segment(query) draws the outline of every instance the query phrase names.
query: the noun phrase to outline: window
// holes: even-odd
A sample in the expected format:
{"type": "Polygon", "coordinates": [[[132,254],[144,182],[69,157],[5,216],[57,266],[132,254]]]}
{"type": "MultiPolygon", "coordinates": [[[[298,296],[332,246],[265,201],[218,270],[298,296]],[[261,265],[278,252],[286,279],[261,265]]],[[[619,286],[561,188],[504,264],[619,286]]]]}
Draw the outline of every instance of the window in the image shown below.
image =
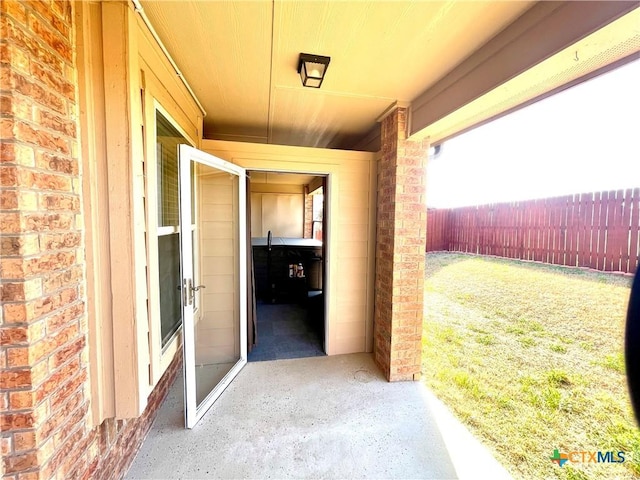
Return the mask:
{"type": "Polygon", "coordinates": [[[181,297],[179,209],[178,144],[191,144],[170,122],[163,114],[157,110],[156,114],[157,178],[157,226],[159,289],[161,336],[162,348],[166,345],[181,326],[181,297]]]}
{"type": "Polygon", "coordinates": [[[312,238],[323,241],[323,228],[324,206],[324,202],[323,187],[318,187],[312,194],[312,238]]]}

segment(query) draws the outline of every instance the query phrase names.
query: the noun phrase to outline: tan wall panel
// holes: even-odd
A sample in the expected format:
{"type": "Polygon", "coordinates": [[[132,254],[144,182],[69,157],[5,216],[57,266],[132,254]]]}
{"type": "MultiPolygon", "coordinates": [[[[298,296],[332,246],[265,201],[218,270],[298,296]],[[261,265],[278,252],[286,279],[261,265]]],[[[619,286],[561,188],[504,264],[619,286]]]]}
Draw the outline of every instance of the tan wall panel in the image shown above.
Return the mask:
{"type": "Polygon", "coordinates": [[[368,245],[366,241],[343,241],[341,250],[337,254],[339,259],[358,258],[368,258],[367,251],[367,247],[368,245]]]}
{"type": "MultiPolygon", "coordinates": [[[[233,336],[235,330],[232,325],[229,327],[211,328],[207,329],[205,328],[199,329],[199,333],[203,333],[197,343],[205,349],[213,348],[213,349],[222,347],[220,350],[233,351],[233,344],[229,343],[227,339],[233,336]]],[[[215,349],[212,356],[215,357],[215,349]]]]}
{"type": "MultiPolygon", "coordinates": [[[[366,291],[357,289],[353,288],[345,288],[341,290],[345,293],[339,297],[337,304],[340,311],[342,308],[351,306],[364,308],[366,304],[366,291]]],[[[342,318],[340,324],[344,321],[342,318]]]]}
{"type": "Polygon", "coordinates": [[[340,274],[339,279],[350,282],[355,285],[362,283],[358,280],[364,277],[368,274],[368,261],[367,257],[359,253],[357,256],[349,257],[340,257],[339,268],[338,270],[340,274]]]}
{"type": "Polygon", "coordinates": [[[338,218],[339,223],[347,228],[351,225],[369,225],[369,220],[368,216],[369,210],[368,208],[361,208],[355,207],[351,205],[348,205],[340,209],[339,220],[338,218]]]}
{"type": "Polygon", "coordinates": [[[196,358],[196,365],[199,365],[215,363],[225,363],[234,362],[236,358],[235,351],[232,346],[212,346],[200,345],[197,351],[196,358]]]}
{"type": "Polygon", "coordinates": [[[92,419],[94,426],[100,425],[104,419],[115,416],[113,327],[112,300],[110,286],[111,265],[109,246],[106,240],[110,237],[108,207],[108,174],[106,153],[104,72],[102,63],[98,59],[102,58],[103,50],[101,26],[101,4],[88,3],[78,3],[76,13],[78,20],[76,33],[81,43],[77,48],[78,83],[81,144],[83,211],[83,222],[85,226],[86,274],[86,305],[89,331],[88,340],[92,419]]]}
{"type": "Polygon", "coordinates": [[[203,331],[210,331],[211,329],[220,328],[232,328],[237,320],[234,315],[234,310],[226,310],[219,312],[201,312],[200,317],[203,317],[206,313],[206,315],[210,315],[214,314],[217,318],[216,319],[216,327],[208,327],[204,323],[202,327],[201,327],[203,331]]]}
{"type": "Polygon", "coordinates": [[[252,193],[279,193],[300,194],[304,194],[304,185],[278,184],[255,183],[252,181],[250,189],[252,193]]]}
{"type": "Polygon", "coordinates": [[[334,342],[335,345],[334,350],[335,350],[334,354],[346,354],[354,352],[359,352],[366,351],[367,347],[365,342],[364,337],[353,337],[355,338],[341,339],[336,339],[334,342]]]}
{"type": "Polygon", "coordinates": [[[347,229],[342,224],[338,234],[342,244],[351,241],[359,241],[368,242],[371,237],[372,233],[370,230],[370,225],[366,225],[349,225],[347,229]]]}
{"type": "MultiPolygon", "coordinates": [[[[203,310],[205,314],[212,312],[221,312],[234,311],[235,302],[232,294],[226,293],[206,293],[202,295],[203,303],[203,310]]],[[[209,287],[207,284],[207,290],[209,287]]]]}
{"type": "Polygon", "coordinates": [[[369,199],[368,190],[361,191],[356,190],[352,191],[344,192],[341,198],[343,202],[344,202],[352,208],[369,208],[369,199]]]}
{"type": "Polygon", "coordinates": [[[202,268],[201,272],[205,272],[216,271],[220,274],[235,274],[235,267],[233,258],[216,257],[212,257],[203,257],[201,260],[201,264],[202,268]]]}
{"type": "MultiPolygon", "coordinates": [[[[229,185],[216,185],[216,192],[211,189],[204,188],[201,197],[203,205],[227,205],[229,197],[232,195],[233,188],[229,185]]],[[[203,185],[214,185],[216,182],[208,182],[210,183],[203,182],[203,185]]]]}
{"type": "MultiPolygon", "coordinates": [[[[253,197],[259,197],[260,208],[252,211],[252,217],[260,215],[261,230],[256,232],[252,231],[252,236],[259,237],[266,237],[270,230],[275,237],[303,238],[303,220],[304,198],[302,195],[273,193],[264,194],[260,193],[251,194],[253,206],[253,197]]],[[[252,218],[252,225],[259,222],[252,218]]]]}
{"type": "Polygon", "coordinates": [[[200,272],[201,283],[206,287],[199,292],[201,314],[197,325],[196,340],[196,355],[198,363],[212,364],[232,361],[237,349],[238,316],[237,293],[238,278],[237,265],[237,191],[236,178],[225,173],[209,173],[215,171],[209,167],[199,166],[197,179],[198,205],[196,228],[199,232],[200,272]]]}
{"type": "MultiPolygon", "coordinates": [[[[232,239],[216,238],[203,238],[202,255],[203,258],[212,257],[216,257],[214,258],[233,256],[235,251],[235,246],[232,241],[232,239]]],[[[202,274],[206,274],[205,270],[202,274]]]]}
{"type": "Polygon", "coordinates": [[[339,324],[337,333],[337,337],[339,340],[348,339],[352,339],[361,337],[361,332],[364,327],[363,323],[358,321],[352,322],[343,322],[339,324]]]}
{"type": "Polygon", "coordinates": [[[360,322],[362,319],[362,305],[352,305],[350,306],[342,306],[340,309],[340,324],[345,323],[356,322],[360,322]]]}
{"type": "Polygon", "coordinates": [[[228,197],[224,196],[225,191],[223,187],[227,187],[227,193],[229,193],[229,189],[233,189],[231,180],[232,176],[228,173],[219,171],[212,171],[210,167],[206,166],[201,166],[202,177],[200,177],[202,185],[216,185],[219,187],[212,193],[219,195],[222,199],[226,199],[227,201],[222,203],[228,203],[228,197]]]}
{"type": "Polygon", "coordinates": [[[206,275],[202,277],[202,281],[206,286],[205,292],[209,290],[219,293],[234,293],[234,281],[235,279],[233,275],[206,275]]]}
{"type": "Polygon", "coordinates": [[[233,222],[217,221],[203,221],[201,224],[202,233],[203,237],[213,239],[225,238],[229,238],[233,233],[233,222]]]}
{"type": "Polygon", "coordinates": [[[250,194],[251,230],[251,236],[257,237],[262,235],[262,199],[261,195],[250,194]]]}
{"type": "Polygon", "coordinates": [[[203,212],[207,211],[208,215],[202,218],[202,221],[209,222],[209,221],[226,222],[234,222],[233,211],[228,206],[220,204],[214,204],[212,203],[207,205],[203,205],[203,212]]]}
{"type": "Polygon", "coordinates": [[[361,188],[364,186],[360,183],[363,176],[368,176],[366,171],[364,171],[356,165],[352,165],[350,166],[346,166],[343,172],[343,180],[347,182],[351,182],[353,188],[352,192],[362,192],[366,191],[366,188],[361,188]]]}

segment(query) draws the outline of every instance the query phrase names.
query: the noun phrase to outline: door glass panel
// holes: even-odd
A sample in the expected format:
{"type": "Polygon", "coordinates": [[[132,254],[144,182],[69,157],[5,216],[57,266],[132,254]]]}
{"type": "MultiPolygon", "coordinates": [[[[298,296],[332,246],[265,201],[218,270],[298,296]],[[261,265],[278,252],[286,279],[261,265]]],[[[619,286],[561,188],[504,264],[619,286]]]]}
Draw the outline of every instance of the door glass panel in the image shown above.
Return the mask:
{"type": "Polygon", "coordinates": [[[240,315],[238,302],[239,282],[239,250],[238,191],[239,177],[216,169],[206,165],[198,165],[197,174],[195,179],[199,205],[196,230],[199,234],[199,268],[201,283],[206,287],[197,291],[199,309],[195,321],[195,352],[197,405],[199,405],[240,359],[240,315]]]}

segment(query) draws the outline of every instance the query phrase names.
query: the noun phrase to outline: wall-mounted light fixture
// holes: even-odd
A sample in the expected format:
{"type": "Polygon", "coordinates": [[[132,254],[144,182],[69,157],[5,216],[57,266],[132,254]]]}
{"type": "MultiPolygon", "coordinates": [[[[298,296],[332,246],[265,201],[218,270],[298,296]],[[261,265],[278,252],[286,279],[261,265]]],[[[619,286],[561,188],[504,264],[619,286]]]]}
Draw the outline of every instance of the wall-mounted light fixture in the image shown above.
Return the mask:
{"type": "Polygon", "coordinates": [[[303,53],[301,53],[299,59],[298,69],[303,85],[307,87],[320,88],[330,61],[330,57],[303,53]]]}

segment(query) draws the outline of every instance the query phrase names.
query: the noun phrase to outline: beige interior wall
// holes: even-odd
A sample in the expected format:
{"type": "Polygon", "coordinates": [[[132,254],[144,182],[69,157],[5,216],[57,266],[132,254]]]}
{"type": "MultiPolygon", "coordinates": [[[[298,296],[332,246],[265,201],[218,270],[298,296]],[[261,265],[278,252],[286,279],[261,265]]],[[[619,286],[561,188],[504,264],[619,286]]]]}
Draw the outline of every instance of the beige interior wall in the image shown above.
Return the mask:
{"type": "Polygon", "coordinates": [[[374,268],[375,220],[375,154],[372,153],[207,140],[202,140],[202,150],[251,170],[308,172],[328,175],[327,200],[327,251],[325,257],[327,304],[326,350],[329,355],[372,351],[373,292],[374,268]]]}
{"type": "Polygon", "coordinates": [[[237,298],[239,281],[238,272],[238,231],[238,177],[219,172],[207,166],[199,166],[199,173],[197,177],[198,205],[196,228],[197,232],[199,254],[199,282],[206,287],[198,291],[198,319],[196,327],[196,365],[233,362],[239,358],[239,315],[237,298]]]}
{"type": "Polygon", "coordinates": [[[274,236],[282,237],[302,238],[304,227],[304,185],[256,183],[251,182],[251,237],[266,237],[270,230],[274,236]]]}
{"type": "Polygon", "coordinates": [[[303,236],[304,198],[302,194],[270,193],[251,193],[251,220],[252,236],[257,237],[266,237],[271,230],[273,236],[279,237],[302,238],[303,236]]]}

